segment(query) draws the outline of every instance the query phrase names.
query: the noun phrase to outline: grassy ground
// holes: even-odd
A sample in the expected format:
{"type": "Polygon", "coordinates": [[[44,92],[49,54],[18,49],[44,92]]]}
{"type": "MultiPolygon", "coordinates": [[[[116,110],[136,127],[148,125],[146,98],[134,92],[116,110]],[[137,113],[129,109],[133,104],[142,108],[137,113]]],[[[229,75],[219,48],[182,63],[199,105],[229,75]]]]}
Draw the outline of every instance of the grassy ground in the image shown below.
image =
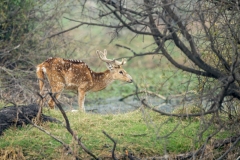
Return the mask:
{"type": "MultiPolygon", "coordinates": [[[[117,141],[116,153],[119,158],[127,151],[135,154],[140,157],[163,155],[166,151],[171,154],[182,153],[194,149],[204,142],[207,136],[214,131],[214,126],[210,127],[207,131],[204,132],[201,142],[196,141],[200,131],[201,126],[198,119],[187,120],[183,120],[161,116],[148,110],[138,110],[130,113],[115,115],[107,115],[85,114],[76,112],[74,113],[67,113],[72,127],[79,137],[82,137],[82,142],[96,155],[103,158],[110,157],[113,144],[101,131],[104,130],[117,141]],[[168,135],[168,134],[175,130],[172,134],[168,135]]],[[[12,127],[4,132],[4,136],[0,136],[0,157],[5,155],[11,151],[16,154],[24,156],[27,159],[70,159],[72,155],[67,155],[60,143],[56,141],[36,128],[32,127],[30,124],[21,128],[12,127]]],[[[79,154],[81,158],[86,159],[90,157],[78,147],[64,127],[64,124],[44,123],[42,127],[72,147],[75,153],[79,154]]],[[[63,121],[63,119],[58,111],[50,110],[52,111],[45,110],[44,112],[63,121]]],[[[227,135],[227,133],[225,134],[221,133],[221,137],[227,135]]]]}

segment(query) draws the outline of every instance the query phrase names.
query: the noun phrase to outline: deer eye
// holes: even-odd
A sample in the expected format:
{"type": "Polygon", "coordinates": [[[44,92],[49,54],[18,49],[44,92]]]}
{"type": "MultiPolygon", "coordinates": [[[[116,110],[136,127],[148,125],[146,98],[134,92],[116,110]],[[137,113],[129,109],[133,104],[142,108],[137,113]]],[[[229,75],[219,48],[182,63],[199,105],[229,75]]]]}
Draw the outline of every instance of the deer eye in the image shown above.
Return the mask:
{"type": "Polygon", "coordinates": [[[119,71],[120,74],[123,74],[123,71],[119,71]]]}

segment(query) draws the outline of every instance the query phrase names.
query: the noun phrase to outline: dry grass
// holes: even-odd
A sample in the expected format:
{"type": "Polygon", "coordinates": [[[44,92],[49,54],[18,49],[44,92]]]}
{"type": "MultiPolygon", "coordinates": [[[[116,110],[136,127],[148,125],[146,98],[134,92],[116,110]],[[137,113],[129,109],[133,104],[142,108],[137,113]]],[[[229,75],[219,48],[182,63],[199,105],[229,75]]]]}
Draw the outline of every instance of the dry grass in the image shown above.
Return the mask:
{"type": "Polygon", "coordinates": [[[9,146],[11,147],[5,147],[7,148],[0,149],[0,160],[24,160],[26,159],[23,154],[22,148],[20,147],[13,147],[9,146]]]}

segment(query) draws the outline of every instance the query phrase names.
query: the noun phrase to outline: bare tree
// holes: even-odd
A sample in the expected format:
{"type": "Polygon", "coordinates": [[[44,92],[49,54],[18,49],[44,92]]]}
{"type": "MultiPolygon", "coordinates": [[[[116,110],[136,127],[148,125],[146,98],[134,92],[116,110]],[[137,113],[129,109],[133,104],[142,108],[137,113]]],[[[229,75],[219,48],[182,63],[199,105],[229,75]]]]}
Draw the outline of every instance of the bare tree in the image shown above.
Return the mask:
{"type": "MultiPolygon", "coordinates": [[[[164,115],[180,117],[202,116],[208,114],[212,115],[211,122],[217,122],[221,129],[231,130],[234,135],[239,135],[239,133],[233,125],[238,126],[240,92],[239,79],[240,81],[239,69],[240,65],[239,50],[240,39],[239,20],[239,1],[218,0],[214,1],[208,0],[199,1],[195,0],[143,0],[139,1],[135,0],[131,1],[115,0],[100,0],[98,1],[86,0],[79,2],[82,7],[82,14],[86,18],[73,18],[65,17],[66,19],[79,23],[77,26],[89,25],[107,28],[115,33],[114,39],[121,34],[123,30],[127,30],[135,34],[133,38],[140,35],[144,37],[151,36],[154,40],[152,47],[145,52],[138,52],[133,48],[119,44],[117,46],[128,50],[130,55],[124,58],[132,59],[139,56],[154,55],[164,56],[171,64],[180,70],[195,75],[199,83],[195,87],[198,97],[196,98],[197,104],[200,109],[198,113],[190,114],[170,114],[154,109],[157,112],[164,115]],[[227,114],[229,119],[223,119],[220,113],[227,114]],[[169,49],[168,45],[173,45],[175,49],[176,53],[169,49]],[[178,56],[173,56],[173,54],[178,54],[178,56]],[[181,57],[181,59],[175,57],[181,57]]],[[[142,104],[150,108],[152,107],[145,100],[141,100],[142,104]]],[[[204,156],[204,147],[200,151],[204,156]]],[[[147,49],[147,46],[142,47],[147,49]]],[[[229,152],[227,151],[224,156],[229,152]]],[[[205,144],[209,141],[208,139],[205,144]]]]}

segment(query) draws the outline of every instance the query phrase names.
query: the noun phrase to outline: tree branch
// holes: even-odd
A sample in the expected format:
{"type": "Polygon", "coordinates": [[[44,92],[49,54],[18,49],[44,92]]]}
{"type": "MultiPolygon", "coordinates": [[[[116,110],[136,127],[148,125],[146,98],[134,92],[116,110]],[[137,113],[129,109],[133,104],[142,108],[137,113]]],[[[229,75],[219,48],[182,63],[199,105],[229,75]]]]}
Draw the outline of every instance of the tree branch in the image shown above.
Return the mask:
{"type": "Polygon", "coordinates": [[[171,16],[172,20],[177,23],[183,36],[186,37],[187,41],[188,41],[191,48],[191,51],[187,48],[177,35],[171,25],[168,24],[168,28],[171,33],[172,33],[173,39],[176,45],[190,60],[200,68],[214,76],[214,78],[219,78],[224,76],[218,69],[214,68],[206,63],[200,58],[198,53],[195,47],[195,45],[192,37],[188,32],[186,28],[182,23],[182,22],[179,18],[170,7],[168,4],[169,3],[165,0],[163,0],[164,5],[163,8],[164,9],[168,12],[169,16],[171,16]]]}
{"type": "MultiPolygon", "coordinates": [[[[152,33],[139,31],[134,29],[129,25],[118,15],[116,11],[112,10],[107,4],[106,6],[109,10],[113,12],[114,16],[127,28],[131,31],[135,33],[145,35],[157,36],[159,36],[152,33]]],[[[170,37],[169,37],[165,39],[170,39],[170,37]]]]}
{"type": "Polygon", "coordinates": [[[48,38],[52,38],[53,37],[64,33],[70,31],[79,27],[83,25],[84,24],[79,24],[75,26],[68,29],[62,31],[49,36],[48,38]]]}

